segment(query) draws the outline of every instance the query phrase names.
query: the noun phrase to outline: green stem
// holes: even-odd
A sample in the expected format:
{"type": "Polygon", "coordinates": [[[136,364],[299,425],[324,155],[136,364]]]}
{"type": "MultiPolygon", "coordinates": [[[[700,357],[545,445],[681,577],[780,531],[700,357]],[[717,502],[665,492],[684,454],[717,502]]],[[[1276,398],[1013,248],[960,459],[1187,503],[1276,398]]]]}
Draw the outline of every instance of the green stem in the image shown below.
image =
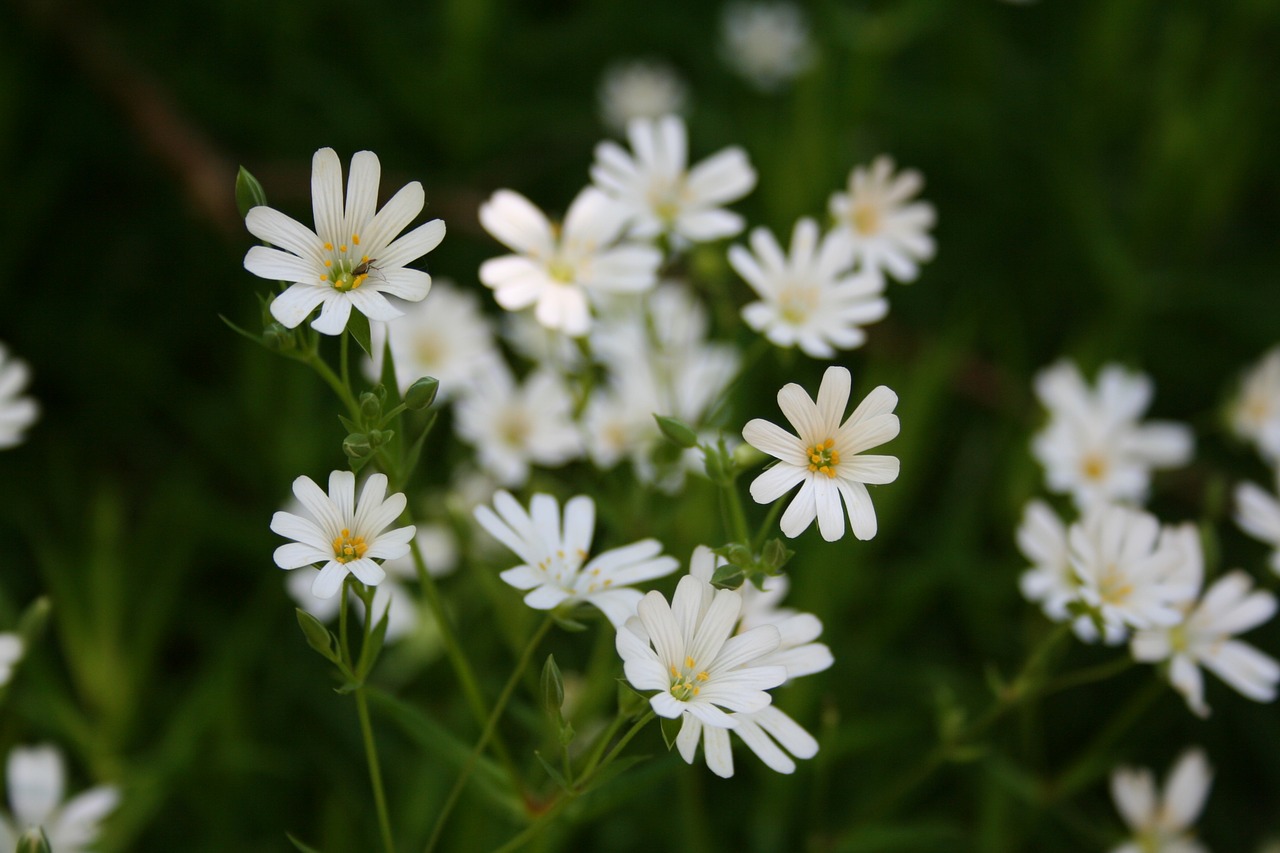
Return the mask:
{"type": "Polygon", "coordinates": [[[395,853],[395,848],[377,753],[372,730],[364,687],[362,686],[354,690],[362,732],[383,844],[387,853],[395,853]]]}
{"type": "Polygon", "coordinates": [[[351,387],[350,383],[349,366],[349,347],[350,335],[344,331],[340,336],[340,354],[339,363],[341,374],[341,381],[343,386],[350,392],[351,387]]]}
{"type": "MultiPolygon", "coordinates": [[[[591,773],[602,758],[610,742],[625,723],[627,718],[624,714],[618,713],[608,727],[597,739],[588,758],[587,763],[584,767],[581,775],[585,776],[591,773]]],[[[573,777],[565,777],[570,778],[573,782],[573,777]]]]}
{"type": "Polygon", "coordinates": [[[1086,684],[1104,680],[1125,671],[1133,666],[1135,662],[1132,658],[1122,657],[1105,663],[1090,667],[1083,668],[1060,676],[1049,682],[1040,692],[1041,697],[1086,684]]]}
{"type": "Polygon", "coordinates": [[[773,527],[786,501],[785,497],[779,499],[772,504],[763,523],[759,529],[755,538],[752,543],[752,549],[754,553],[759,553],[769,532],[773,527]]]}
{"type": "Polygon", "coordinates": [[[437,819],[426,848],[427,853],[435,849],[448,818],[463,790],[479,758],[496,730],[497,724],[515,688],[527,667],[535,651],[555,621],[549,614],[527,643],[520,658],[492,710],[481,735],[463,767],[437,819]]]}
{"type": "Polygon", "coordinates": [[[729,477],[721,485],[722,506],[726,517],[726,533],[736,541],[749,548],[751,539],[742,502],[736,488],[736,478],[729,477]]]}
{"type": "MultiPolygon", "coordinates": [[[[307,357],[305,361],[334,391],[346,407],[350,416],[353,421],[359,421],[359,408],[348,384],[338,377],[328,365],[319,356],[313,349],[307,357]]],[[[346,339],[345,334],[343,338],[344,346],[346,339]]]]}

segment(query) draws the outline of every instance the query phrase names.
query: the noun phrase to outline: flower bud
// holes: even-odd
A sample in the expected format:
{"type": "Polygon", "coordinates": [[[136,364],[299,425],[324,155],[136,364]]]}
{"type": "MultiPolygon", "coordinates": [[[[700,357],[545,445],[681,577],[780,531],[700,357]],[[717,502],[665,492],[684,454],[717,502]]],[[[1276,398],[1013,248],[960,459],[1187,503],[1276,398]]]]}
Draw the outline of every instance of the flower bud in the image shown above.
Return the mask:
{"type": "Polygon", "coordinates": [[[19,838],[16,849],[16,853],[51,853],[50,845],[41,827],[31,827],[19,838]]]}
{"type": "Polygon", "coordinates": [[[235,195],[237,206],[242,217],[246,216],[249,210],[257,206],[262,206],[267,204],[265,193],[259,181],[241,165],[237,175],[235,185],[235,195]]]}
{"type": "Polygon", "coordinates": [[[353,459],[360,459],[368,457],[373,452],[373,447],[368,435],[360,433],[352,433],[344,439],[342,447],[344,453],[349,457],[353,459]]]}
{"type": "Polygon", "coordinates": [[[438,393],[439,383],[438,379],[428,376],[416,380],[406,392],[404,400],[406,408],[412,411],[421,411],[431,406],[438,393]]]}
{"type": "Polygon", "coordinates": [[[667,439],[679,447],[688,449],[696,446],[698,442],[698,437],[692,428],[676,418],[654,414],[655,419],[660,430],[667,439]]]}
{"type": "Polygon", "coordinates": [[[295,332],[276,322],[272,322],[265,326],[261,336],[261,341],[266,348],[275,351],[284,351],[292,349],[296,346],[295,332]]]}
{"type": "Polygon", "coordinates": [[[369,392],[365,392],[360,395],[359,404],[361,416],[365,423],[376,423],[381,414],[381,404],[378,398],[374,393],[369,392]]]}

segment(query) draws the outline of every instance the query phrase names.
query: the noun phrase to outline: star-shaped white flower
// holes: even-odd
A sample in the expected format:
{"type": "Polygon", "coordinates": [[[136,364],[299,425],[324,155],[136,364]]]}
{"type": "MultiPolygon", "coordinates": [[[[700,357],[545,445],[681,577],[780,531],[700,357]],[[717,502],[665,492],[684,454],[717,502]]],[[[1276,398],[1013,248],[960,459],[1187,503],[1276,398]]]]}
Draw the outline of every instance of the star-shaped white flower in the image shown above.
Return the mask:
{"type": "Polygon", "coordinates": [[[775,424],[756,418],[744,426],[743,437],[750,445],[780,460],[751,482],[750,493],[758,503],[772,503],[798,484],[802,486],[783,514],[779,525],[784,535],[795,538],[816,519],[824,540],[834,541],[845,535],[843,501],[853,533],[861,541],[873,538],[877,529],[876,517],[866,484],[885,484],[896,480],[900,465],[896,457],[862,453],[894,438],[899,432],[899,420],[893,413],[898,396],[886,386],[876,387],[841,424],[850,393],[852,377],[846,368],[833,365],[825,371],[815,403],[798,384],[789,383],[778,392],[778,405],[798,435],[793,436],[775,424]]]}
{"type": "Polygon", "coordinates": [[[1259,702],[1273,702],[1280,677],[1280,663],[1252,646],[1234,639],[1236,635],[1261,625],[1274,615],[1277,605],[1275,596],[1266,591],[1253,589],[1253,580],[1244,572],[1237,570],[1224,575],[1212,585],[1181,623],[1168,627],[1138,631],[1131,640],[1131,653],[1136,660],[1151,663],[1168,661],[1168,677],[1172,685],[1183,695],[1192,711],[1202,718],[1210,715],[1205,699],[1200,665],[1213,672],[1242,695],[1259,702]]]}
{"type": "Polygon", "coordinates": [[[1118,811],[1133,834],[1132,840],[1112,849],[1111,853],[1208,853],[1208,849],[1193,837],[1192,828],[1203,807],[1212,783],[1212,771],[1202,750],[1190,749],[1182,754],[1167,776],[1162,797],[1157,790],[1151,770],[1120,767],[1111,776],[1111,792],[1118,811]]]}
{"type": "Polygon", "coordinates": [[[21,395],[30,380],[29,369],[24,361],[11,358],[6,347],[0,343],[0,449],[16,446],[24,440],[24,432],[38,417],[39,407],[33,399],[21,395]]]}
{"type": "Polygon", "coordinates": [[[7,789],[13,817],[12,825],[5,817],[0,817],[0,849],[9,850],[15,848],[20,836],[29,828],[42,827],[51,849],[57,853],[86,853],[94,845],[100,832],[99,824],[116,809],[120,801],[120,792],[115,786],[96,786],[64,802],[65,774],[61,752],[50,744],[31,747],[15,747],[10,753],[7,764],[7,789]]]}
{"type": "Polygon", "coordinates": [[[371,475],[364,484],[358,503],[355,499],[355,474],[337,469],[330,474],[328,495],[310,477],[300,476],[293,482],[293,493],[311,518],[282,511],[275,512],[271,524],[272,531],[295,541],[277,548],[274,554],[275,563],[282,569],[295,569],[319,563],[324,563],[312,586],[312,593],[321,599],[336,595],[349,573],[366,585],[375,586],[385,578],[385,570],[375,561],[393,559],[405,556],[416,527],[409,526],[386,530],[402,513],[407,503],[401,492],[386,498],[387,478],[382,473],[371,475]]]}
{"type": "Polygon", "coordinates": [[[634,615],[642,594],[630,585],[668,575],[679,566],[673,557],[661,555],[662,545],[656,539],[646,539],[590,557],[595,521],[595,501],[581,494],[569,500],[564,507],[562,528],[559,504],[550,494],[534,494],[528,513],[508,492],[500,491],[493,496],[496,513],[487,506],[476,507],[475,516],[481,526],[524,561],[500,574],[504,581],[520,590],[530,590],[523,600],[534,609],[549,610],[564,604],[584,602],[599,608],[616,628],[634,615]]]}
{"type": "Polygon", "coordinates": [[[759,659],[777,650],[780,639],[778,629],[770,624],[733,636],[742,604],[740,596],[730,590],[719,590],[688,574],[680,579],[670,604],[660,592],[650,590],[637,606],[637,614],[617,631],[616,648],[623,661],[625,678],[639,691],[658,691],[649,698],[652,709],[660,716],[674,720],[690,714],[708,727],[731,728],[737,726],[730,712],[747,713],[758,711],[771,704],[769,689],[782,683],[787,677],[785,666],[759,664],[759,659]]]}
{"type": "Polygon", "coordinates": [[[884,279],[871,273],[853,274],[854,244],[843,232],[830,232],[819,241],[819,227],[813,219],[801,218],[794,227],[789,257],[785,255],[774,236],[765,228],[754,228],[749,236],[753,252],[736,244],[729,249],[728,258],[733,267],[761,299],[741,309],[746,324],[780,347],[797,346],[812,358],[831,359],[837,351],[857,348],[865,342],[866,336],[860,326],[880,320],[888,313],[888,303],[883,297],[884,279]]]}
{"type": "Polygon", "coordinates": [[[562,228],[555,225],[525,197],[511,190],[499,190],[480,207],[479,218],[486,230],[515,253],[484,261],[479,270],[480,281],[495,291],[495,300],[506,310],[514,311],[533,306],[536,319],[544,326],[577,338],[588,333],[591,324],[588,295],[594,293],[636,293],[653,287],[663,255],[654,247],[636,242],[620,241],[628,212],[592,186],[580,192],[567,211],[562,228]]]}
{"type": "Polygon", "coordinates": [[[289,329],[298,326],[319,305],[322,311],[311,327],[328,336],[340,334],[345,328],[353,307],[373,320],[388,321],[402,315],[385,297],[389,295],[413,302],[423,299],[432,285],[429,274],[405,266],[435,248],[445,236],[444,221],[434,219],[397,238],[425,206],[422,185],[416,181],[404,186],[375,214],[381,166],[375,153],[359,151],[352,158],[344,205],[341,162],[331,148],[317,150],[312,163],[312,199],[316,231],[269,207],[259,206],[248,211],[245,225],[254,236],[279,248],[255,246],[245,255],[244,266],[249,272],[264,278],[293,283],[273,300],[270,307],[273,317],[289,329]]]}
{"type": "Polygon", "coordinates": [[[1037,374],[1035,381],[1035,393],[1050,414],[1046,427],[1033,438],[1032,452],[1044,467],[1049,490],[1059,493],[1070,493],[1081,510],[1095,503],[1113,501],[1138,502],[1145,500],[1153,468],[1177,467],[1190,460],[1193,444],[1192,432],[1185,425],[1160,421],[1138,422],[1151,403],[1154,388],[1148,376],[1109,364],[1100,372],[1096,389],[1089,387],[1074,364],[1063,361],[1037,374]]]}
{"type": "Polygon", "coordinates": [[[929,261],[935,253],[935,244],[929,232],[935,222],[935,211],[930,203],[910,201],[923,186],[923,178],[917,170],[906,170],[895,176],[893,159],[880,155],[869,168],[857,167],[851,172],[847,192],[833,194],[829,204],[830,213],[846,228],[853,240],[859,269],[885,274],[903,283],[914,281],[918,277],[920,263],[929,261]]]}
{"type": "Polygon", "coordinates": [[[689,169],[687,165],[687,133],[683,119],[670,114],[656,120],[636,119],[628,125],[631,154],[613,141],[601,142],[596,149],[596,161],[591,170],[592,182],[628,211],[632,236],[651,239],[666,233],[686,242],[705,242],[740,233],[744,223],[740,216],[721,207],[742,197],[755,187],[756,174],[742,149],[735,147],[724,149],[689,169]]]}
{"type": "MultiPolygon", "coordinates": [[[[1245,532],[1275,549],[1271,555],[1269,564],[1273,572],[1280,574],[1280,498],[1252,483],[1240,483],[1235,490],[1236,512],[1235,518],[1237,523],[1245,532]]],[[[1277,483],[1280,487],[1280,470],[1277,470],[1277,483]]]]}
{"type": "Polygon", "coordinates": [[[1229,412],[1232,426],[1237,435],[1254,442],[1261,453],[1273,462],[1280,461],[1280,347],[1276,347],[1266,353],[1243,377],[1240,391],[1229,412]]]}

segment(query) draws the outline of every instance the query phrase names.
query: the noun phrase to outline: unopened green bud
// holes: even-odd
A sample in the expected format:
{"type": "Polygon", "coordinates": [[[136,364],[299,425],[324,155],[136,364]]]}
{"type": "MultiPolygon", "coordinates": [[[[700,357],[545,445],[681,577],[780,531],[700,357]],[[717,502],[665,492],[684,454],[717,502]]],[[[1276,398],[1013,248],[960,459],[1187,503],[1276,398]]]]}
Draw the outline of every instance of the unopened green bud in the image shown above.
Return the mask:
{"type": "Polygon", "coordinates": [[[288,329],[279,323],[273,322],[265,326],[261,336],[262,344],[273,351],[283,351],[293,349],[296,345],[295,331],[288,329]]]}
{"type": "Polygon", "coordinates": [[[696,446],[698,442],[698,437],[692,428],[676,418],[654,414],[655,419],[660,430],[667,439],[679,447],[688,449],[696,446]]]}
{"type": "Polygon", "coordinates": [[[19,838],[15,853],[51,853],[50,845],[41,827],[31,827],[19,838]]]}
{"type": "Polygon", "coordinates": [[[342,447],[344,453],[349,457],[355,459],[361,459],[367,457],[372,453],[373,448],[369,435],[358,433],[352,433],[344,439],[342,447]]]}
{"type": "Polygon", "coordinates": [[[375,449],[388,443],[393,437],[395,433],[391,430],[372,430],[367,433],[367,437],[370,445],[375,449]]]}
{"type": "Polygon", "coordinates": [[[544,708],[553,719],[559,720],[564,699],[564,689],[562,676],[553,655],[549,655],[544,665],[541,676],[541,689],[544,708]]]}
{"type": "Polygon", "coordinates": [[[378,398],[374,393],[369,392],[365,392],[360,395],[359,404],[362,419],[367,423],[376,423],[381,414],[381,404],[378,398]]]}
{"type": "Polygon", "coordinates": [[[744,443],[737,446],[732,453],[732,459],[738,468],[745,469],[753,467],[760,464],[768,458],[765,454],[749,444],[744,443]]]}
{"type": "Polygon", "coordinates": [[[431,406],[437,395],[439,387],[439,382],[436,378],[427,376],[417,380],[410,386],[405,395],[404,402],[406,408],[412,411],[421,411],[431,406]]]}
{"type": "Polygon", "coordinates": [[[246,216],[249,210],[257,206],[262,206],[267,204],[265,193],[259,181],[242,166],[237,175],[235,185],[235,197],[241,218],[246,216]]]}

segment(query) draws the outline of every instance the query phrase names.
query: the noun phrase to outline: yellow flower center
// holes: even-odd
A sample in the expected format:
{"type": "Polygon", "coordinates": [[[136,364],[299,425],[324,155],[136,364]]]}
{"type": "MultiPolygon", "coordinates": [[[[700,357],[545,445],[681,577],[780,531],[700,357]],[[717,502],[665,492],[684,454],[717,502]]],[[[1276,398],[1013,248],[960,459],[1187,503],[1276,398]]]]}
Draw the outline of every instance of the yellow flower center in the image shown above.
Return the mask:
{"type": "Polygon", "coordinates": [[[686,657],[683,669],[678,668],[673,663],[670,667],[671,682],[670,691],[673,697],[681,701],[688,701],[700,693],[700,685],[709,679],[709,673],[704,670],[699,671],[696,663],[692,657],[686,657]]]}
{"type": "Polygon", "coordinates": [[[1124,574],[1113,564],[1109,564],[1099,577],[1098,582],[1098,592],[1100,599],[1104,602],[1116,605],[1122,604],[1133,591],[1133,587],[1127,580],[1124,574]]]}
{"type": "Polygon", "coordinates": [[[838,465],[840,461],[840,456],[838,451],[834,449],[834,439],[829,438],[824,442],[814,444],[806,449],[806,454],[809,460],[808,471],[825,474],[828,478],[835,478],[838,465]]]}
{"type": "Polygon", "coordinates": [[[328,284],[340,292],[347,292],[359,288],[376,268],[372,265],[377,260],[366,255],[361,255],[358,260],[348,254],[352,249],[360,245],[360,238],[358,234],[351,234],[351,246],[341,244],[335,247],[331,242],[324,243],[324,250],[332,256],[322,262],[327,271],[320,275],[320,281],[328,284]]]}
{"type": "Polygon", "coordinates": [[[572,283],[575,279],[575,270],[573,266],[560,258],[555,258],[547,266],[547,273],[554,280],[563,284],[567,284],[572,283]]]}
{"type": "Polygon", "coordinates": [[[363,557],[369,548],[363,536],[353,536],[349,529],[345,528],[332,541],[334,558],[337,562],[345,564],[363,557]]]}
{"type": "Polygon", "coordinates": [[[869,236],[878,232],[881,227],[881,218],[879,209],[873,204],[866,202],[859,202],[854,205],[851,214],[851,219],[854,230],[865,236],[869,236]]]}
{"type": "Polygon", "coordinates": [[[792,284],[783,288],[779,296],[780,313],[784,321],[793,324],[800,324],[805,322],[818,306],[818,289],[814,287],[792,284]]]}
{"type": "Polygon", "coordinates": [[[1081,469],[1084,476],[1087,480],[1096,481],[1103,479],[1107,472],[1108,468],[1106,457],[1098,453],[1088,453],[1081,462],[1081,469]]]}

